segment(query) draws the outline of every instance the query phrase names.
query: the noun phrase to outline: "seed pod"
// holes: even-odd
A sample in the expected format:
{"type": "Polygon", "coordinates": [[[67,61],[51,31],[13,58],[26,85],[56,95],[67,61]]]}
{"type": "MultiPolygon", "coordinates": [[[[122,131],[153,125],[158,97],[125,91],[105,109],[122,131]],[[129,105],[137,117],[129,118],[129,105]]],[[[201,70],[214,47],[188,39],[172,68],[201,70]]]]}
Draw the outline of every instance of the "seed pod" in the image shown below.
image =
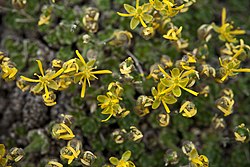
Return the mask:
{"type": "Polygon", "coordinates": [[[83,154],[80,159],[82,163],[83,164],[87,166],[91,166],[97,158],[92,152],[88,151],[84,151],[83,154]]]}
{"type": "Polygon", "coordinates": [[[146,40],[148,40],[152,38],[153,36],[154,38],[155,32],[155,31],[153,27],[145,27],[147,28],[143,27],[141,31],[141,36],[146,40]]]}
{"type": "Polygon", "coordinates": [[[84,29],[88,32],[92,33],[96,33],[98,30],[98,26],[99,28],[98,23],[100,14],[97,8],[89,7],[85,10],[85,14],[82,20],[84,27],[84,29]]]}
{"type": "Polygon", "coordinates": [[[171,149],[168,149],[165,154],[164,156],[165,166],[171,165],[175,165],[179,162],[179,158],[177,152],[171,149]]]}
{"type": "Polygon", "coordinates": [[[150,113],[149,108],[152,105],[153,101],[152,97],[144,96],[146,95],[142,95],[138,97],[135,108],[133,109],[135,109],[135,113],[141,117],[142,117],[150,113]]]}
{"type": "Polygon", "coordinates": [[[187,101],[183,103],[181,107],[179,112],[182,113],[180,112],[184,112],[181,114],[185,117],[189,117],[188,118],[195,116],[193,115],[196,115],[197,111],[197,109],[194,104],[195,103],[189,102],[191,101],[187,101]]]}
{"type": "Polygon", "coordinates": [[[126,135],[127,133],[125,129],[120,129],[122,130],[119,129],[117,130],[116,130],[112,133],[112,137],[115,142],[115,143],[120,144],[124,142],[126,138],[126,135]]]}
{"type": "Polygon", "coordinates": [[[131,126],[130,128],[130,132],[128,134],[128,138],[131,140],[136,141],[140,141],[141,140],[143,136],[142,132],[135,127],[136,126],[131,126]]]}
{"type": "Polygon", "coordinates": [[[207,42],[211,39],[212,36],[211,31],[213,28],[212,26],[207,24],[204,24],[200,26],[197,31],[199,40],[203,40],[207,42]]]}
{"type": "Polygon", "coordinates": [[[230,98],[231,99],[233,99],[234,95],[233,91],[231,90],[233,89],[227,88],[226,88],[222,90],[221,95],[222,96],[226,96],[230,98]]]}
{"type": "Polygon", "coordinates": [[[170,115],[166,113],[167,114],[159,114],[158,117],[158,121],[160,126],[165,127],[169,125],[170,119],[170,115]]]}
{"type": "Polygon", "coordinates": [[[13,7],[17,9],[21,9],[25,8],[27,1],[25,0],[12,0],[12,3],[13,7]]]}
{"type": "Polygon", "coordinates": [[[185,155],[189,156],[191,151],[194,149],[195,149],[195,145],[190,141],[184,141],[182,145],[182,150],[185,155]]]}
{"type": "Polygon", "coordinates": [[[216,100],[215,104],[216,102],[216,107],[225,114],[224,115],[224,116],[228,116],[228,115],[232,114],[233,110],[233,108],[234,100],[229,98],[230,97],[224,96],[223,96],[217,100],[216,100]]]}
{"type": "Polygon", "coordinates": [[[133,35],[128,31],[126,31],[116,30],[113,34],[109,42],[107,43],[113,46],[115,46],[122,47],[122,46],[126,47],[130,46],[131,42],[132,37],[133,39],[133,35]]]}

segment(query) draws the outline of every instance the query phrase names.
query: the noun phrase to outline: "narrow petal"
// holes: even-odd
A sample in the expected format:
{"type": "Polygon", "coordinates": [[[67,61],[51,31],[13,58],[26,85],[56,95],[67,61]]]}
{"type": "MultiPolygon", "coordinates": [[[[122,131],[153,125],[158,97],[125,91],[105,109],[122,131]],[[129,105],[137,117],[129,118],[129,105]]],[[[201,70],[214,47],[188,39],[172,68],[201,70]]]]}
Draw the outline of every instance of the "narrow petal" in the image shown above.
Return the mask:
{"type": "Polygon", "coordinates": [[[221,20],[223,26],[226,22],[226,9],[224,7],[222,10],[222,15],[221,20]]]}
{"type": "Polygon", "coordinates": [[[163,73],[165,77],[170,78],[172,78],[168,75],[170,74],[168,74],[162,69],[160,65],[158,65],[159,70],[163,73]]]}
{"type": "Polygon", "coordinates": [[[114,114],[110,114],[109,117],[104,120],[100,121],[102,122],[105,122],[109,120],[112,116],[114,114]]]}
{"type": "Polygon", "coordinates": [[[59,70],[54,74],[50,76],[48,80],[51,80],[57,77],[63,73],[64,71],[64,69],[62,68],[59,70]]]}
{"type": "Polygon", "coordinates": [[[112,71],[108,70],[100,70],[91,72],[93,74],[112,74],[112,71]]]}
{"type": "Polygon", "coordinates": [[[234,69],[231,71],[236,72],[250,72],[250,69],[246,68],[243,69],[243,68],[239,69],[234,69]]]}
{"type": "Polygon", "coordinates": [[[20,76],[22,80],[23,78],[24,81],[31,82],[35,82],[36,83],[41,81],[34,79],[32,79],[22,76],[20,76]]]}
{"type": "Polygon", "coordinates": [[[229,34],[236,35],[242,35],[246,33],[246,31],[244,30],[234,30],[229,32],[231,33],[229,34]]]}
{"type": "Polygon", "coordinates": [[[78,50],[75,51],[79,59],[80,59],[84,66],[88,66],[87,65],[81,54],[80,54],[78,50]]]}
{"type": "Polygon", "coordinates": [[[136,0],[136,10],[139,6],[139,0],[136,0]]]}
{"type": "Polygon", "coordinates": [[[38,64],[39,69],[42,75],[43,77],[44,75],[44,73],[42,64],[40,60],[36,60],[38,64]]]}
{"type": "Polygon", "coordinates": [[[139,19],[143,27],[147,27],[147,26],[143,19],[141,18],[143,17],[139,17],[139,19]]]}
{"type": "Polygon", "coordinates": [[[123,17],[131,17],[135,15],[136,14],[128,14],[117,12],[117,14],[123,17]]]}
{"type": "Polygon", "coordinates": [[[196,96],[198,96],[199,93],[196,92],[190,89],[183,87],[180,86],[181,88],[190,93],[196,96]]]}
{"type": "Polygon", "coordinates": [[[168,106],[165,102],[166,101],[162,100],[163,105],[167,113],[170,113],[170,110],[168,106]]]}
{"type": "Polygon", "coordinates": [[[82,84],[81,97],[82,98],[84,98],[85,94],[86,86],[86,78],[85,78],[83,83],[82,84]]]}

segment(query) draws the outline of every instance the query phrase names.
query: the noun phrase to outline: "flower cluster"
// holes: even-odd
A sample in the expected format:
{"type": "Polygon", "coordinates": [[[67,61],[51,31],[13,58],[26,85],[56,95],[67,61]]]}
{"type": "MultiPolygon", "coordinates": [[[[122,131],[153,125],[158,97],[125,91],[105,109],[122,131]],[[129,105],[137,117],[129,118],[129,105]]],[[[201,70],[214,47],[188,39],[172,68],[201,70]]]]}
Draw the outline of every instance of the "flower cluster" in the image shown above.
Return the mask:
{"type": "Polygon", "coordinates": [[[170,113],[170,110],[167,104],[173,104],[177,102],[176,98],[180,97],[182,93],[182,89],[196,96],[198,95],[198,93],[186,87],[190,86],[189,85],[191,80],[190,75],[195,75],[196,71],[195,70],[191,70],[183,71],[185,70],[180,71],[179,68],[174,68],[170,71],[171,75],[169,75],[160,65],[158,69],[162,72],[163,76],[157,86],[157,90],[154,86],[152,89],[152,94],[154,97],[154,101],[152,105],[152,109],[157,109],[160,105],[162,103],[167,113],[170,113]]]}
{"type": "Polygon", "coordinates": [[[6,57],[3,52],[0,51],[0,72],[1,76],[4,80],[9,81],[14,80],[18,71],[17,68],[16,68],[14,63],[9,59],[11,58],[6,57]]]}
{"type": "MultiPolygon", "coordinates": [[[[88,151],[83,151],[82,147],[82,143],[81,141],[76,139],[75,136],[70,128],[70,127],[72,123],[72,118],[74,118],[70,115],[66,115],[62,114],[61,117],[61,122],[59,123],[54,124],[54,125],[51,132],[52,133],[52,137],[58,140],[60,139],[67,140],[67,145],[60,150],[60,156],[61,160],[66,161],[67,161],[67,164],[71,164],[75,159],[80,160],[80,161],[83,165],[90,166],[94,161],[97,158],[92,152],[88,151]]],[[[47,167],[51,167],[54,166],[58,167],[62,167],[63,165],[56,160],[51,160],[47,163],[47,167]]]]}
{"type": "Polygon", "coordinates": [[[180,49],[185,49],[188,45],[187,41],[181,38],[182,25],[178,29],[170,20],[179,13],[182,12],[186,12],[188,9],[195,1],[191,0],[181,1],[177,1],[182,3],[179,6],[175,0],[149,0],[149,2],[141,5],[140,4],[139,0],[136,0],[136,4],[135,7],[128,4],[124,4],[124,8],[127,13],[123,13],[117,12],[118,15],[125,17],[132,17],[130,24],[130,29],[135,29],[140,23],[143,27],[141,31],[141,36],[147,40],[151,38],[155,35],[156,29],[162,34],[164,38],[170,40],[174,44],[180,49]],[[166,26],[168,30],[166,32],[166,26]]]}
{"type": "Polygon", "coordinates": [[[131,111],[126,110],[126,109],[121,107],[120,102],[122,99],[121,95],[122,97],[123,90],[122,85],[118,82],[111,82],[108,87],[108,93],[107,91],[106,95],[100,95],[96,98],[99,102],[99,106],[101,107],[102,111],[101,113],[106,115],[106,114],[110,115],[104,120],[101,121],[104,122],[105,122],[109,120],[112,116],[119,117],[126,117],[129,113],[131,111]]]}
{"type": "Polygon", "coordinates": [[[52,65],[53,69],[48,69],[44,71],[41,60],[36,60],[41,74],[39,75],[35,73],[34,75],[38,77],[38,79],[33,79],[22,76],[20,78],[24,81],[36,83],[36,85],[31,88],[31,92],[35,94],[42,94],[44,102],[47,106],[52,106],[56,104],[55,99],[56,101],[56,96],[54,92],[56,90],[63,90],[68,88],[71,83],[82,84],[81,97],[84,98],[87,84],[87,82],[90,87],[90,81],[95,79],[99,79],[94,75],[103,74],[108,74],[113,73],[108,70],[104,70],[92,71],[95,69],[94,65],[96,60],[92,60],[87,63],[77,49],[76,53],[78,57],[67,61],[63,63],[59,60],[53,60],[52,65]]]}

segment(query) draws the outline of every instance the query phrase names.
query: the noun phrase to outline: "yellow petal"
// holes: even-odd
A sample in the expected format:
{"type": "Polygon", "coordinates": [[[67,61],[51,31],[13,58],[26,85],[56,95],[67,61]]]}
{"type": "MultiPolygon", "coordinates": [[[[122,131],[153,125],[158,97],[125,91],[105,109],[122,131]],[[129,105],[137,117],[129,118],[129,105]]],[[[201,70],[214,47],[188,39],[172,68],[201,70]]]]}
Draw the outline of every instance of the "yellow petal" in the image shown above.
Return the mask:
{"type": "Polygon", "coordinates": [[[31,79],[24,76],[20,76],[22,80],[23,78],[24,81],[31,82],[36,82],[36,83],[41,81],[35,79],[31,79]]]}
{"type": "Polygon", "coordinates": [[[162,69],[160,65],[158,65],[159,70],[163,73],[165,77],[170,78],[172,78],[168,75],[170,74],[168,74],[162,69]]]}
{"type": "Polygon", "coordinates": [[[190,89],[180,86],[181,88],[190,93],[196,96],[198,96],[199,93],[196,92],[190,89]]]}
{"type": "Polygon", "coordinates": [[[109,117],[104,120],[101,120],[101,122],[105,122],[109,120],[112,116],[114,114],[110,114],[109,117]]]}
{"type": "Polygon", "coordinates": [[[86,86],[86,78],[85,78],[83,83],[82,84],[81,97],[82,98],[84,98],[85,94],[86,86]]]}
{"type": "Polygon", "coordinates": [[[93,74],[112,74],[112,71],[108,70],[97,70],[99,71],[90,72],[93,74]]]}
{"type": "Polygon", "coordinates": [[[39,69],[42,75],[43,77],[44,75],[44,73],[41,61],[40,60],[36,60],[38,64],[39,69]]]}
{"type": "Polygon", "coordinates": [[[81,54],[80,54],[78,50],[75,51],[78,57],[83,64],[84,66],[88,66],[87,65],[81,54]]]}
{"type": "Polygon", "coordinates": [[[128,14],[117,12],[117,14],[123,17],[131,17],[135,15],[136,14],[128,14]]]}
{"type": "Polygon", "coordinates": [[[221,21],[223,26],[226,22],[226,9],[224,7],[222,10],[222,16],[221,21]]]}
{"type": "Polygon", "coordinates": [[[162,100],[162,103],[167,113],[170,113],[170,109],[169,108],[165,102],[166,101],[162,100]]]}
{"type": "Polygon", "coordinates": [[[140,22],[140,20],[134,17],[133,17],[130,22],[130,27],[132,30],[136,28],[140,22]]]}
{"type": "Polygon", "coordinates": [[[133,6],[126,4],[124,4],[124,7],[126,11],[130,14],[134,14],[136,11],[136,10],[133,6]]]}

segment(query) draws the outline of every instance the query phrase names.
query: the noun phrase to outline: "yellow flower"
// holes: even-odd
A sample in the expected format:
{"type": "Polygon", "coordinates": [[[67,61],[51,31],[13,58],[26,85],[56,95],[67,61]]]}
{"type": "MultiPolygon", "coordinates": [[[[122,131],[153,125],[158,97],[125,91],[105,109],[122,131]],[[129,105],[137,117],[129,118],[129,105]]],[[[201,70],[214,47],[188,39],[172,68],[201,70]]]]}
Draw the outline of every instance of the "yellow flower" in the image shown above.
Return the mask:
{"type": "Polygon", "coordinates": [[[2,64],[0,66],[2,71],[2,75],[1,75],[3,79],[8,80],[14,80],[16,75],[18,71],[14,66],[8,59],[8,61],[4,61],[6,58],[3,58],[3,60],[2,64]]]}
{"type": "Polygon", "coordinates": [[[161,79],[161,82],[164,86],[168,87],[169,91],[173,91],[171,92],[175,95],[173,96],[180,97],[181,95],[181,88],[190,93],[196,96],[200,93],[198,93],[196,92],[187,88],[186,88],[190,80],[189,75],[192,74],[196,73],[196,71],[195,70],[183,71],[179,72],[181,71],[177,68],[175,68],[170,71],[171,75],[171,76],[168,74],[159,66],[160,71],[164,74],[164,78],[161,79]]]}
{"type": "Polygon", "coordinates": [[[118,15],[125,17],[133,17],[130,22],[130,27],[131,29],[135,29],[138,25],[140,23],[141,23],[143,27],[147,27],[146,23],[149,23],[153,18],[154,17],[146,13],[150,10],[151,5],[147,3],[141,6],[139,4],[139,0],[136,0],[136,8],[130,5],[126,4],[124,4],[124,7],[128,14],[124,14],[124,13],[117,12],[118,15]]]}
{"type": "Polygon", "coordinates": [[[175,40],[175,41],[179,39],[178,35],[179,37],[180,35],[182,30],[182,26],[178,29],[172,28],[168,31],[166,35],[163,35],[164,38],[171,40],[175,40]]]}
{"type": "Polygon", "coordinates": [[[220,34],[219,37],[220,40],[235,43],[233,42],[237,42],[237,39],[233,37],[236,35],[240,35],[245,34],[245,30],[241,30],[237,29],[238,30],[231,30],[234,28],[231,24],[226,22],[226,9],[224,8],[223,7],[222,12],[221,25],[220,27],[215,25],[216,24],[212,23],[213,28],[216,32],[220,34]]]}
{"type": "Polygon", "coordinates": [[[234,133],[236,142],[237,141],[243,142],[241,143],[247,142],[249,141],[250,133],[249,129],[246,127],[244,123],[243,123],[239,125],[235,128],[234,133]]]}
{"type": "Polygon", "coordinates": [[[66,124],[62,123],[58,124],[55,124],[52,128],[52,136],[56,139],[70,140],[75,137],[75,136],[72,131],[66,124]]]}
{"type": "Polygon", "coordinates": [[[176,7],[175,6],[177,5],[171,2],[169,1],[171,0],[163,0],[163,1],[167,6],[166,11],[165,12],[167,13],[163,14],[169,17],[172,17],[178,14],[180,10],[184,7],[184,4],[180,6],[176,7]]]}
{"type": "Polygon", "coordinates": [[[135,165],[132,161],[128,161],[131,156],[131,151],[125,151],[127,152],[123,153],[122,157],[119,161],[116,157],[110,157],[109,159],[110,163],[116,166],[117,167],[135,167],[135,165]]]}
{"type": "Polygon", "coordinates": [[[79,73],[78,71],[75,75],[74,73],[74,82],[76,83],[80,83],[82,86],[81,95],[82,99],[85,95],[86,87],[86,82],[88,82],[89,87],[90,85],[90,80],[99,79],[94,75],[99,74],[111,74],[112,72],[108,70],[104,70],[92,71],[96,68],[93,67],[95,62],[95,60],[92,60],[86,63],[82,56],[79,52],[80,51],[76,50],[76,53],[79,59],[80,60],[78,65],[79,67],[79,73]]]}
{"type": "Polygon", "coordinates": [[[195,148],[190,152],[189,157],[191,167],[207,167],[209,166],[209,162],[208,158],[204,155],[198,155],[198,153],[196,149],[195,148]]]}
{"type": "Polygon", "coordinates": [[[118,82],[112,82],[108,85],[108,89],[109,91],[105,94],[107,95],[99,95],[97,98],[97,100],[100,102],[99,107],[100,105],[102,110],[103,109],[101,113],[104,114],[109,114],[109,117],[106,119],[101,121],[103,122],[108,121],[111,117],[112,116],[118,117],[122,117],[122,118],[128,115],[130,111],[126,111],[126,109],[121,107],[119,103],[120,100],[122,100],[121,96],[123,91],[123,88],[122,88],[120,83],[118,82]]]}
{"type": "Polygon", "coordinates": [[[80,152],[81,146],[81,145],[80,141],[79,141],[75,139],[76,140],[72,139],[74,140],[69,141],[66,147],[63,147],[60,151],[60,156],[63,161],[64,159],[68,160],[68,164],[71,164],[74,159],[78,158],[79,155],[81,151],[80,152]]]}
{"type": "Polygon", "coordinates": [[[37,79],[32,79],[22,76],[21,75],[21,79],[28,82],[31,82],[38,83],[30,90],[35,93],[40,93],[43,89],[45,92],[45,96],[48,98],[50,95],[48,87],[49,88],[54,90],[58,90],[58,85],[54,79],[58,77],[64,70],[65,69],[60,69],[60,70],[56,72],[51,70],[48,70],[45,74],[44,72],[41,61],[39,60],[37,60],[38,65],[41,75],[39,75],[35,73],[34,75],[35,75],[39,78],[37,79]]]}
{"type": "Polygon", "coordinates": [[[0,166],[1,166],[5,167],[7,164],[8,160],[5,156],[6,152],[5,145],[4,144],[0,144],[0,166]]]}
{"type": "Polygon", "coordinates": [[[226,57],[222,59],[223,58],[219,58],[219,60],[221,67],[221,73],[223,76],[220,80],[223,82],[224,81],[230,76],[234,76],[238,74],[240,72],[250,72],[250,69],[248,68],[239,68],[241,61],[240,62],[237,58],[243,51],[243,49],[241,49],[232,57],[228,58],[226,57]]]}
{"type": "Polygon", "coordinates": [[[154,7],[154,9],[158,10],[161,14],[161,15],[169,17],[172,17],[179,13],[179,12],[184,6],[184,4],[180,6],[176,7],[176,4],[173,3],[173,1],[167,0],[163,0],[163,2],[162,2],[159,0],[149,0],[150,4],[154,7]]]}
{"type": "Polygon", "coordinates": [[[183,114],[182,115],[185,117],[189,117],[188,118],[195,116],[193,115],[196,115],[197,111],[197,109],[193,103],[189,101],[185,101],[187,102],[183,103],[181,107],[179,112],[183,114]]]}
{"type": "Polygon", "coordinates": [[[39,26],[46,24],[50,24],[49,23],[51,16],[49,15],[47,16],[41,15],[39,20],[38,25],[39,26]]]}
{"type": "Polygon", "coordinates": [[[152,109],[157,109],[160,105],[162,103],[167,113],[171,113],[170,112],[169,108],[167,104],[173,104],[177,102],[177,100],[174,96],[169,93],[171,90],[170,88],[166,89],[166,88],[162,83],[158,83],[157,87],[157,91],[155,87],[154,86],[151,90],[152,94],[154,97],[154,101],[152,105],[152,109]]]}
{"type": "Polygon", "coordinates": [[[129,113],[129,111],[127,111],[123,108],[120,106],[119,101],[120,99],[116,96],[111,93],[112,92],[107,92],[107,95],[99,95],[97,98],[97,99],[100,103],[101,109],[103,109],[101,113],[104,114],[109,114],[109,117],[104,120],[102,120],[102,122],[106,122],[107,121],[113,116],[119,116],[124,117],[128,115],[129,113]]]}

